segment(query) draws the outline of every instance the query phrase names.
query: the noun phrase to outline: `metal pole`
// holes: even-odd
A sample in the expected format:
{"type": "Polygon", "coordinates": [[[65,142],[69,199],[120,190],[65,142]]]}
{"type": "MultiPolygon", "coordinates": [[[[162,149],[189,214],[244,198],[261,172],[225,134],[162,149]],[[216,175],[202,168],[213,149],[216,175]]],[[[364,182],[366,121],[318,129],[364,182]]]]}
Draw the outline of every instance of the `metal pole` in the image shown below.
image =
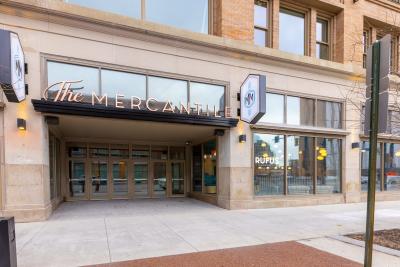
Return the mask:
{"type": "Polygon", "coordinates": [[[367,210],[366,227],[365,250],[364,267],[372,267],[373,240],[374,234],[374,224],[375,202],[376,176],[377,170],[376,171],[377,155],[377,147],[378,143],[377,138],[378,133],[379,101],[380,61],[380,42],[373,43],[372,60],[372,75],[371,98],[370,126],[369,149],[369,169],[367,210]]]}

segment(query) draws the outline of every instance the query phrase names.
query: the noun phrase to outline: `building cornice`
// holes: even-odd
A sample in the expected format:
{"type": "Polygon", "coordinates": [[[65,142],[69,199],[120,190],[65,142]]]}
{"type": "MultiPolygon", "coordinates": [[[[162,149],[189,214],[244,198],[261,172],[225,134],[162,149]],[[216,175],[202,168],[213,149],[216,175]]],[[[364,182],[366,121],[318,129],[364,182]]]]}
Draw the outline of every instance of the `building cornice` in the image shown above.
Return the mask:
{"type": "Polygon", "coordinates": [[[400,4],[392,2],[393,1],[385,0],[365,0],[371,2],[375,4],[391,10],[396,12],[400,12],[400,4]]]}
{"type": "Polygon", "coordinates": [[[295,55],[274,49],[256,46],[252,44],[241,41],[210,35],[192,32],[150,22],[131,18],[119,15],[65,3],[60,0],[0,0],[0,12],[11,15],[24,17],[74,27],[81,28],[104,33],[147,40],[151,39],[152,41],[181,48],[205,51],[219,55],[259,62],[266,61],[272,61],[299,67],[307,68],[312,71],[319,72],[323,71],[342,75],[351,78],[363,76],[365,71],[358,67],[351,64],[343,64],[300,55],[295,55]]]}

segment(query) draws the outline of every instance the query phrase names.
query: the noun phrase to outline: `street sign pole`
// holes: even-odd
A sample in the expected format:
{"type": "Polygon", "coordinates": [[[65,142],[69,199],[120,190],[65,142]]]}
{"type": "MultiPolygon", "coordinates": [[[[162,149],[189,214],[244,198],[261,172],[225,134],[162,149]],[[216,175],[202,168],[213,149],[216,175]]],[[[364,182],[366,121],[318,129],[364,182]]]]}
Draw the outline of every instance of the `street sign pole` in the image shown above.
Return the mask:
{"type": "Polygon", "coordinates": [[[371,91],[370,126],[369,149],[369,168],[368,191],[367,210],[366,229],[365,248],[364,267],[372,267],[372,254],[373,248],[374,226],[375,202],[376,175],[377,151],[378,140],[377,142],[378,130],[379,106],[379,93],[380,71],[380,42],[373,43],[372,52],[372,78],[371,91]]]}

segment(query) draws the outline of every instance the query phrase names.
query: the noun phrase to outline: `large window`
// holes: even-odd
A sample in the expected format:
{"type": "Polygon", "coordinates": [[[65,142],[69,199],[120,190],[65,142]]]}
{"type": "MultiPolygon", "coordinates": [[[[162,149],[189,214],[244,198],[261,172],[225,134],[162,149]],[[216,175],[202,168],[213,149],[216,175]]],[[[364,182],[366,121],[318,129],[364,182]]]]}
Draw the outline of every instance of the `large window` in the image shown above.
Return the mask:
{"type": "Polygon", "coordinates": [[[254,187],[255,195],[280,195],[284,193],[284,135],[254,134],[254,187]]]}
{"type": "Polygon", "coordinates": [[[150,21],[175,27],[185,29],[196,32],[204,33],[208,33],[209,23],[209,0],[198,0],[194,1],[180,0],[112,0],[64,0],[65,2],[91,8],[139,19],[143,18],[150,21]]]}
{"type": "MultiPolygon", "coordinates": [[[[89,67],[52,61],[48,61],[47,65],[48,81],[48,86],[64,81],[83,81],[79,83],[74,83],[71,89],[81,91],[85,97],[83,102],[92,103],[92,92],[95,92],[99,99],[106,94],[109,106],[115,104],[116,93],[123,101],[125,107],[131,108],[131,97],[136,97],[143,100],[151,98],[155,98],[158,102],[158,107],[161,111],[167,101],[171,102],[172,106],[176,111],[181,109],[181,103],[186,109],[189,102],[194,114],[199,109],[199,115],[212,114],[223,115],[225,110],[225,86],[186,80],[174,79],[114,70],[104,69],[100,67],[89,67]]],[[[55,97],[55,93],[60,87],[55,85],[49,92],[49,97],[55,97]]],[[[142,101],[143,107],[146,101],[142,101]]],[[[95,99],[96,103],[101,101],[95,99]]],[[[101,104],[105,104],[104,99],[101,104]]]]}
{"type": "Polygon", "coordinates": [[[269,14],[268,2],[266,1],[262,1],[256,0],[254,6],[254,42],[256,45],[263,46],[269,46],[269,14]]]}
{"type": "Polygon", "coordinates": [[[284,194],[295,195],[324,194],[341,193],[341,163],[342,143],[342,139],[291,135],[254,133],[253,137],[254,153],[254,193],[256,196],[269,195],[280,195],[284,194]]]}
{"type": "Polygon", "coordinates": [[[305,14],[282,8],[280,11],[279,20],[279,48],[284,51],[301,55],[305,55],[305,14]]]}
{"type": "Polygon", "coordinates": [[[193,31],[195,32],[208,33],[208,0],[198,0],[194,1],[180,0],[145,0],[145,18],[150,21],[168,25],[193,31]]]}
{"type": "Polygon", "coordinates": [[[324,19],[319,18],[317,19],[316,30],[316,57],[322,59],[328,60],[329,58],[329,46],[328,25],[328,21],[324,19]]]}
{"type": "MultiPolygon", "coordinates": [[[[400,143],[379,143],[377,153],[377,164],[376,187],[376,191],[400,191],[400,143]],[[381,167],[383,163],[383,168],[381,167]]],[[[363,140],[361,150],[361,185],[362,191],[368,191],[368,181],[369,159],[369,142],[363,140]]]]}
{"type": "Polygon", "coordinates": [[[299,97],[270,93],[266,93],[266,114],[261,118],[259,123],[268,123],[283,124],[305,126],[313,126],[327,128],[342,129],[342,103],[322,100],[318,100],[310,98],[299,97]]]}
{"type": "Polygon", "coordinates": [[[199,145],[193,146],[192,155],[192,191],[195,192],[210,194],[217,194],[217,144],[216,140],[211,140],[199,145]]]}

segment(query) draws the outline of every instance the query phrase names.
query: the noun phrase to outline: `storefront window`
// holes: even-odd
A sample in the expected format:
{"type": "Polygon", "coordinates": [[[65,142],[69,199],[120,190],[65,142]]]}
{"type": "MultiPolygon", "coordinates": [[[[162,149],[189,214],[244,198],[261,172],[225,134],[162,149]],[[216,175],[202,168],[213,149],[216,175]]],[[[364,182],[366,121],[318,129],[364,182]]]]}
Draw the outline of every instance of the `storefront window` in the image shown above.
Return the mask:
{"type": "Polygon", "coordinates": [[[208,142],[203,145],[203,152],[204,184],[206,192],[207,193],[212,194],[216,194],[217,168],[217,155],[216,142],[217,141],[213,140],[208,142]]]}
{"type": "Polygon", "coordinates": [[[173,160],[185,160],[185,148],[183,147],[170,147],[170,159],[173,160]]]}
{"type": "MultiPolygon", "coordinates": [[[[99,94],[99,76],[97,68],[88,67],[76,65],[61,63],[49,61],[47,66],[48,80],[48,85],[50,86],[56,83],[67,81],[83,81],[75,84],[74,83],[70,90],[78,91],[86,96],[84,101],[89,102],[91,101],[92,92],[99,94]]],[[[55,97],[55,92],[59,90],[61,86],[54,86],[48,93],[49,97],[55,97]]]]}
{"type": "Polygon", "coordinates": [[[106,146],[105,148],[103,145],[96,146],[98,145],[94,145],[89,148],[90,157],[108,157],[109,155],[109,150],[106,146]]]}
{"type": "Polygon", "coordinates": [[[339,139],[317,138],[316,156],[317,162],[317,175],[316,194],[322,194],[341,193],[340,185],[341,187],[341,140],[339,139]]]}
{"type": "Polygon", "coordinates": [[[223,86],[214,85],[201,83],[191,82],[190,85],[190,103],[193,110],[197,111],[196,104],[201,104],[202,113],[208,113],[213,115],[215,111],[219,116],[223,115],[225,106],[225,87],[223,86]]]}
{"type": "Polygon", "coordinates": [[[151,148],[151,158],[154,160],[168,160],[168,147],[160,146],[155,146],[151,148]]]}
{"type": "Polygon", "coordinates": [[[314,154],[313,138],[309,137],[299,136],[287,136],[287,164],[288,194],[312,194],[313,192],[314,154]]]}
{"type": "Polygon", "coordinates": [[[255,195],[279,195],[284,193],[284,135],[256,134],[254,134],[253,141],[254,139],[254,190],[255,195]]]}
{"type": "Polygon", "coordinates": [[[113,145],[110,150],[110,156],[116,158],[129,158],[129,149],[127,145],[113,145]]]}
{"type": "Polygon", "coordinates": [[[305,98],[296,97],[288,96],[287,99],[287,124],[297,125],[312,126],[314,125],[314,100],[305,98]]]}
{"type": "MultiPolygon", "coordinates": [[[[369,142],[365,141],[362,142],[361,151],[361,187],[362,191],[368,191],[368,177],[369,167],[368,169],[369,163],[369,142]]],[[[377,151],[377,167],[376,186],[376,190],[379,191],[381,190],[381,146],[382,145],[378,144],[377,151]]]]}
{"type": "Polygon", "coordinates": [[[154,98],[161,102],[157,103],[161,106],[157,107],[162,110],[164,108],[167,101],[170,101],[173,106],[179,108],[181,103],[186,106],[188,102],[188,85],[187,81],[173,79],[165,78],[150,76],[148,79],[148,90],[149,98],[154,98]]]}
{"type": "Polygon", "coordinates": [[[193,189],[192,187],[193,192],[202,192],[203,176],[203,170],[202,165],[203,167],[202,152],[202,145],[195,145],[197,146],[193,146],[192,153],[192,164],[193,162],[192,171],[192,176],[193,178],[192,183],[193,189]]]}
{"type": "Polygon", "coordinates": [[[111,2],[108,0],[63,0],[67,3],[75,4],[90,8],[92,8],[100,10],[130,17],[135,18],[141,18],[141,0],[114,0],[111,2]]]}
{"type": "Polygon", "coordinates": [[[279,17],[279,46],[280,50],[301,55],[305,55],[305,21],[304,14],[297,12],[285,9],[281,9],[279,17]]]}
{"type": "Polygon", "coordinates": [[[285,108],[284,99],[284,95],[270,93],[266,93],[266,113],[260,120],[260,122],[272,123],[283,124],[284,122],[284,106],[285,108]]]}
{"type": "Polygon", "coordinates": [[[101,95],[107,94],[108,98],[108,103],[112,105],[115,103],[115,98],[116,94],[123,95],[124,102],[125,106],[130,107],[132,95],[141,99],[146,99],[146,76],[144,75],[134,74],[125,72],[121,72],[109,70],[101,70],[101,95]]]}
{"type": "Polygon", "coordinates": [[[400,191],[400,144],[386,143],[384,146],[384,190],[391,191],[400,191]]]}
{"type": "Polygon", "coordinates": [[[318,127],[322,127],[340,129],[342,128],[342,107],[341,103],[334,102],[328,101],[318,100],[317,103],[317,125],[318,127]]]}
{"type": "Polygon", "coordinates": [[[208,0],[198,0],[194,1],[180,0],[146,0],[145,12],[145,18],[150,21],[162,24],[164,24],[196,32],[204,33],[208,33],[208,0]]]}
{"type": "Polygon", "coordinates": [[[132,158],[135,159],[145,159],[149,158],[150,153],[149,151],[149,147],[147,146],[139,146],[135,145],[132,150],[132,158]]]}

